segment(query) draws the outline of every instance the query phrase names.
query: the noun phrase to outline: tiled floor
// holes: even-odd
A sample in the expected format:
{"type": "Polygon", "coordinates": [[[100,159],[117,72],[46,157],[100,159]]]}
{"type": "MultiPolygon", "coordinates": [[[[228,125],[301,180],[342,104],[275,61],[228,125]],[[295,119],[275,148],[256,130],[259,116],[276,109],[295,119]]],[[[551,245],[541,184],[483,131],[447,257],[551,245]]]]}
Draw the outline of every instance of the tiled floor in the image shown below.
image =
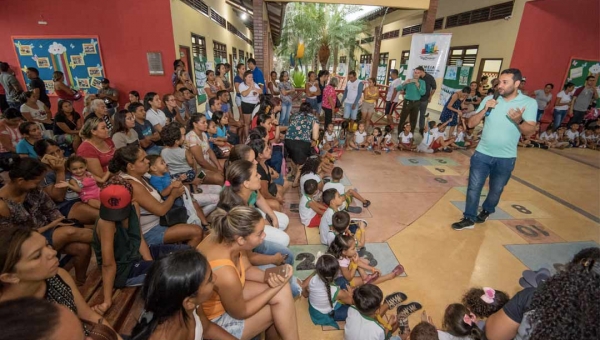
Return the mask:
{"type": "MultiPolygon", "coordinates": [[[[505,188],[499,207],[503,212],[501,220],[490,220],[472,230],[456,232],[449,225],[461,218],[462,212],[455,206],[456,202],[464,202],[467,183],[470,152],[458,152],[429,155],[401,152],[377,155],[365,151],[346,152],[336,165],[342,167],[352,188],[356,188],[373,204],[362,215],[368,221],[367,242],[387,242],[409,275],[380,284],[385,294],[400,290],[409,296],[409,301],[419,301],[440,327],[444,308],[450,303],[459,301],[463,292],[473,286],[490,286],[513,294],[519,290],[518,280],[526,266],[504,246],[511,245],[544,244],[583,241],[600,242],[600,191],[599,176],[600,152],[580,149],[555,152],[542,150],[520,149],[514,177],[505,188]],[[421,164],[416,165],[409,159],[417,159],[421,164]]],[[[343,331],[324,331],[310,322],[307,299],[301,299],[296,302],[301,339],[343,339],[343,331]]],[[[290,215],[291,223],[288,231],[294,244],[319,244],[318,228],[306,230],[300,223],[297,213],[287,211],[290,215]]],[[[298,194],[294,191],[286,195],[287,206],[298,201],[298,194]]],[[[411,326],[418,322],[419,315],[410,317],[411,326]]],[[[530,256],[537,256],[533,247],[530,256]]],[[[537,264],[544,261],[530,261],[537,264]]]]}

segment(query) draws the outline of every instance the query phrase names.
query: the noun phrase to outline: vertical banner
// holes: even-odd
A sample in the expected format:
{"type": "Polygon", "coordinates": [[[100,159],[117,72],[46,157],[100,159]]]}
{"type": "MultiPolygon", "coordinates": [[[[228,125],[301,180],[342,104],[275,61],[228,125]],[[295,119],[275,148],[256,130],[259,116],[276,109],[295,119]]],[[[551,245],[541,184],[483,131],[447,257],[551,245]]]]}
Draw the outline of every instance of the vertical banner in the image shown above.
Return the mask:
{"type": "Polygon", "coordinates": [[[377,74],[376,81],[377,79],[377,84],[385,84],[385,82],[387,75],[387,65],[385,64],[380,64],[379,66],[378,64],[377,74]]]}
{"type": "Polygon", "coordinates": [[[444,106],[450,97],[456,92],[469,85],[473,74],[473,68],[468,66],[459,67],[455,66],[448,66],[445,73],[440,93],[438,104],[444,106]]]}
{"type": "Polygon", "coordinates": [[[202,104],[207,100],[207,96],[204,89],[206,83],[207,75],[206,77],[207,63],[206,58],[204,57],[194,56],[194,71],[196,86],[198,92],[197,97],[198,104],[202,104]]]}
{"type": "Polygon", "coordinates": [[[413,70],[420,65],[431,75],[436,79],[442,78],[443,77],[447,61],[452,34],[413,34],[412,37],[410,53],[408,64],[408,77],[412,77],[413,70]]]}

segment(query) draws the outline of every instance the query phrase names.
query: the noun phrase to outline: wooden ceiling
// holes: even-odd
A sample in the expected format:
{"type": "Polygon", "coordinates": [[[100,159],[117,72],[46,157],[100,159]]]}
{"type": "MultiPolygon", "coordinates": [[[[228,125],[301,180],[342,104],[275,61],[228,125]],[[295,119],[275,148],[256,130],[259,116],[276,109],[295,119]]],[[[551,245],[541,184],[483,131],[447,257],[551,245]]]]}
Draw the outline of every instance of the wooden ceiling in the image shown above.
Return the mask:
{"type": "MultiPolygon", "coordinates": [[[[287,3],[283,2],[277,2],[265,1],[267,7],[272,39],[275,46],[279,45],[284,14],[284,10],[287,3]]],[[[245,12],[248,14],[248,19],[243,22],[250,30],[254,31],[253,22],[253,7],[252,0],[228,0],[227,2],[231,4],[235,12],[240,15],[245,12]]]]}

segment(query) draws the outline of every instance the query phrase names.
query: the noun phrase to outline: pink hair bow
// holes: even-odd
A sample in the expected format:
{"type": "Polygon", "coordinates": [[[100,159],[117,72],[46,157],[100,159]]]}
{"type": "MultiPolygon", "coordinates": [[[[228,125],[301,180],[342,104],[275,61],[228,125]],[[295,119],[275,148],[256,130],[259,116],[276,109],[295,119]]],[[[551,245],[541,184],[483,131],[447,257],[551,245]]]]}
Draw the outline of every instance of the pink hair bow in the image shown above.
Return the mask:
{"type": "Polygon", "coordinates": [[[495,295],[495,291],[493,288],[487,287],[483,287],[484,295],[481,296],[481,298],[485,303],[490,304],[494,303],[495,295]]]}
{"type": "Polygon", "coordinates": [[[472,326],[476,321],[476,316],[472,313],[470,313],[470,315],[465,314],[463,318],[463,321],[470,326],[472,326]]]}
{"type": "Polygon", "coordinates": [[[231,184],[229,181],[225,181],[224,184],[224,186],[228,187],[232,185],[231,184]]]}

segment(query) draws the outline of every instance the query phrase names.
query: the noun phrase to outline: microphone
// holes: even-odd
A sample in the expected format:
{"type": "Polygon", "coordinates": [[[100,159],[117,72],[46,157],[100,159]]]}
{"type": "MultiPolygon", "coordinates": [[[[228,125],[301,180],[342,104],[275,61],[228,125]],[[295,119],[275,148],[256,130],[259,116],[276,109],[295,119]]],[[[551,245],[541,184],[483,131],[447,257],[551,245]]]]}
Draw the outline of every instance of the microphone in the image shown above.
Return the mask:
{"type": "MultiPolygon", "coordinates": [[[[499,91],[495,91],[493,96],[493,100],[497,100],[500,94],[499,95],[499,91]]],[[[485,115],[486,117],[489,116],[493,108],[491,107],[489,107],[486,112],[485,115]]]]}

